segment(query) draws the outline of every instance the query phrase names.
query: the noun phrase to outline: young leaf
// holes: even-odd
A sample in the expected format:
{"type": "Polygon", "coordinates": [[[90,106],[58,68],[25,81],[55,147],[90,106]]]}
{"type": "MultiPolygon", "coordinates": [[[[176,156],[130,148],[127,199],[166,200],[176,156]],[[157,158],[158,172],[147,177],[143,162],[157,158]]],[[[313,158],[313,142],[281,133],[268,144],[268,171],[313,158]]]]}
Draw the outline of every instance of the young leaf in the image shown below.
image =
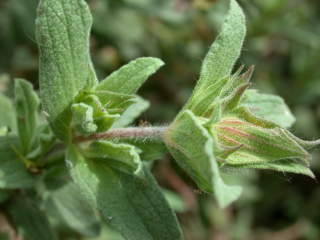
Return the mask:
{"type": "Polygon", "coordinates": [[[25,240],[55,240],[57,239],[50,225],[46,215],[39,209],[39,204],[32,200],[27,198],[27,196],[19,196],[13,200],[9,207],[9,213],[14,223],[17,228],[19,233],[23,238],[25,240]]]}
{"type": "Polygon", "coordinates": [[[90,106],[86,104],[82,103],[76,103],[78,104],[73,104],[71,108],[72,114],[72,119],[75,126],[78,131],[84,134],[88,134],[93,133],[97,130],[98,126],[94,123],[93,114],[93,108],[90,106]]]}
{"type": "Polygon", "coordinates": [[[163,240],[182,239],[182,235],[175,216],[169,207],[160,190],[152,176],[146,169],[143,170],[145,178],[137,177],[132,174],[125,173],[109,167],[105,160],[101,160],[85,159],[74,146],[69,146],[66,160],[73,178],[87,198],[96,206],[101,213],[105,221],[112,227],[117,230],[127,239],[133,240],[148,239],[163,240]]]}
{"type": "Polygon", "coordinates": [[[187,110],[179,115],[172,124],[165,136],[164,140],[171,153],[179,164],[195,181],[202,190],[213,193],[218,203],[221,207],[225,207],[235,200],[240,196],[241,190],[240,186],[229,186],[224,183],[220,175],[218,164],[214,155],[214,141],[206,129],[202,126],[200,122],[191,111],[187,110]]]}
{"type": "Polygon", "coordinates": [[[27,170],[22,161],[17,158],[17,152],[14,152],[14,147],[17,151],[16,143],[17,139],[6,137],[1,137],[0,140],[0,188],[6,189],[27,188],[31,187],[34,183],[34,180],[27,170]]]}
{"type": "Polygon", "coordinates": [[[21,148],[24,154],[26,154],[33,149],[31,149],[36,137],[38,121],[38,113],[40,101],[37,95],[34,91],[31,83],[27,82],[26,80],[20,79],[15,79],[15,103],[17,119],[18,131],[19,136],[21,144],[21,148]]]}
{"type": "Polygon", "coordinates": [[[230,0],[230,9],[227,17],[223,24],[222,29],[216,40],[215,40],[203,62],[201,71],[200,78],[196,86],[192,96],[188,102],[185,108],[189,108],[198,97],[202,95],[202,91],[210,87],[218,81],[229,76],[235,63],[238,58],[240,54],[244,38],[246,33],[245,18],[244,14],[241,8],[235,0],[230,0]]]}
{"type": "Polygon", "coordinates": [[[41,97],[44,110],[48,113],[50,121],[57,136],[66,139],[69,134],[69,125],[71,120],[71,116],[69,110],[70,105],[80,90],[93,87],[97,81],[92,65],[89,53],[89,34],[92,23],[92,18],[85,0],[40,0],[36,25],[36,34],[40,52],[40,83],[41,97]]]}
{"type": "Polygon", "coordinates": [[[125,110],[121,116],[112,126],[112,128],[119,128],[127,126],[133,122],[136,118],[140,116],[140,114],[144,112],[149,106],[150,105],[149,102],[140,97],[136,97],[134,100],[135,102],[125,110]]]}
{"type": "Polygon", "coordinates": [[[4,127],[8,127],[14,132],[16,132],[16,117],[14,107],[12,102],[9,98],[4,95],[0,93],[0,107],[1,111],[0,118],[0,128],[4,127]]]}
{"type": "Polygon", "coordinates": [[[99,220],[92,207],[88,202],[83,196],[78,186],[73,183],[69,183],[54,191],[52,191],[46,203],[46,207],[51,214],[56,215],[67,225],[72,229],[76,231],[85,236],[92,237],[98,236],[100,232],[100,227],[99,220]]]}
{"type": "Polygon", "coordinates": [[[251,112],[256,115],[256,116],[275,123],[284,128],[288,128],[292,126],[295,121],[295,118],[286,104],[282,98],[278,96],[267,94],[261,94],[254,90],[247,90],[244,95],[241,104],[248,107],[251,112]]]}
{"type": "Polygon", "coordinates": [[[106,90],[119,93],[128,94],[134,94],[147,79],[151,75],[157,71],[160,67],[165,64],[159,59],[150,57],[143,57],[135,60],[122,67],[118,70],[114,72],[100,83],[95,90],[106,90]]]}

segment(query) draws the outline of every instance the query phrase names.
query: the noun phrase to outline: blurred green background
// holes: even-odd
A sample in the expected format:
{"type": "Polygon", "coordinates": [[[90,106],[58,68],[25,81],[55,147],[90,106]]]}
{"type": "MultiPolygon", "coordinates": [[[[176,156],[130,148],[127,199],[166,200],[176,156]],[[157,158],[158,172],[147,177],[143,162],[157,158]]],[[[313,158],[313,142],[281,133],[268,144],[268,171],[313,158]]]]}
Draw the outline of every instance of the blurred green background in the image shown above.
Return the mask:
{"type": "MultiPolygon", "coordinates": [[[[158,73],[153,76],[141,90],[140,94],[151,102],[151,107],[136,124],[164,124],[170,122],[186,100],[197,80],[202,60],[218,31],[228,7],[228,1],[222,0],[88,0],[94,19],[92,34],[92,56],[98,75],[101,79],[132,59],[143,56],[156,56],[165,61],[166,65],[158,73]]],[[[261,239],[285,240],[290,239],[320,239],[320,186],[318,181],[302,176],[290,175],[266,171],[247,171],[235,172],[232,181],[241,182],[245,190],[241,199],[226,210],[219,210],[211,198],[197,190],[195,186],[168,156],[154,166],[154,172],[161,185],[169,190],[168,197],[178,216],[188,240],[261,239]]],[[[298,120],[291,130],[301,138],[314,139],[320,136],[320,0],[239,0],[247,16],[247,24],[248,32],[239,65],[256,66],[251,86],[264,92],[277,94],[283,97],[292,110],[298,120]]],[[[34,31],[36,8],[38,0],[0,0],[0,91],[10,95],[14,77],[25,77],[38,88],[38,54],[34,31]]],[[[312,168],[318,178],[320,171],[320,151],[314,153],[312,168]]],[[[115,240],[120,238],[106,229],[100,239],[115,240]]]]}

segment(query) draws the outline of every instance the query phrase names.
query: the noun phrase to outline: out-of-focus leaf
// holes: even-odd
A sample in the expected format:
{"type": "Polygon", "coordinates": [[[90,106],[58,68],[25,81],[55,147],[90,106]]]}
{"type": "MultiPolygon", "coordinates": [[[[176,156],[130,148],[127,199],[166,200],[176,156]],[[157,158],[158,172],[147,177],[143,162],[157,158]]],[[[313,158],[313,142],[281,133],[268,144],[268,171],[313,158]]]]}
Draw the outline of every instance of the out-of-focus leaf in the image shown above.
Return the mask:
{"type": "Polygon", "coordinates": [[[33,178],[27,170],[21,159],[18,159],[17,153],[13,151],[16,147],[14,139],[7,137],[1,137],[0,140],[0,188],[8,189],[23,188],[28,188],[32,186],[34,182],[33,178]]]}
{"type": "Polygon", "coordinates": [[[218,203],[221,207],[225,207],[238,198],[241,193],[241,188],[238,186],[229,186],[223,182],[219,172],[219,167],[216,159],[214,155],[214,141],[206,129],[202,126],[200,122],[191,111],[187,110],[179,115],[171,125],[164,138],[167,146],[178,163],[195,181],[202,190],[213,193],[218,203]]]}
{"type": "Polygon", "coordinates": [[[11,203],[9,207],[9,213],[18,231],[19,235],[21,235],[24,240],[55,240],[57,239],[50,225],[49,221],[47,217],[42,210],[40,210],[38,203],[31,199],[29,199],[25,196],[19,196],[14,199],[11,203]]]}
{"type": "Polygon", "coordinates": [[[114,72],[100,83],[96,88],[96,90],[106,90],[119,93],[128,94],[134,94],[147,79],[151,75],[157,71],[160,67],[165,64],[159,59],[150,57],[142,57],[144,58],[139,58],[133,61],[122,67],[118,70],[114,72]]]}
{"type": "MultiPolygon", "coordinates": [[[[222,29],[217,38],[212,45],[208,53],[203,62],[201,71],[200,78],[196,86],[193,94],[186,106],[186,108],[190,108],[195,100],[200,96],[203,95],[202,90],[209,88],[220,80],[229,76],[235,63],[238,58],[240,54],[243,42],[246,32],[245,17],[241,8],[235,0],[230,0],[230,9],[226,19],[223,24],[222,29]]],[[[213,93],[212,98],[212,102],[216,97],[213,93]]]]}
{"type": "Polygon", "coordinates": [[[85,195],[99,210],[107,223],[122,234],[127,239],[133,240],[148,239],[171,239],[182,239],[182,235],[177,223],[176,218],[168,205],[155,181],[150,173],[144,168],[144,178],[139,177],[119,171],[109,167],[105,160],[101,160],[85,159],[74,146],[69,146],[66,160],[74,180],[79,186],[85,195]]]}
{"type": "Polygon", "coordinates": [[[3,203],[4,202],[10,197],[11,193],[10,191],[2,189],[0,189],[0,203],[3,203]]]}
{"type": "Polygon", "coordinates": [[[87,201],[82,194],[78,186],[73,183],[70,183],[56,190],[51,192],[48,200],[46,206],[49,212],[51,212],[55,215],[58,215],[66,225],[83,235],[93,237],[98,236],[100,232],[100,227],[99,220],[92,207],[87,201]]]}
{"type": "Polygon", "coordinates": [[[71,116],[69,109],[70,105],[80,90],[93,87],[97,81],[92,65],[89,53],[89,34],[92,23],[92,18],[88,6],[84,0],[41,0],[39,5],[38,16],[36,23],[36,35],[40,51],[40,83],[41,97],[44,110],[48,113],[50,122],[52,123],[53,129],[57,136],[66,139],[69,134],[69,127],[71,116]]]}
{"type": "Polygon", "coordinates": [[[261,94],[254,90],[247,90],[245,93],[241,103],[249,108],[250,111],[258,117],[271,121],[275,123],[284,128],[288,128],[292,126],[295,121],[295,118],[286,104],[282,98],[278,96],[267,94],[261,94]]]}
{"type": "Polygon", "coordinates": [[[7,97],[4,95],[0,93],[0,107],[1,111],[0,118],[0,128],[3,127],[8,127],[12,129],[14,133],[16,130],[16,116],[13,104],[11,100],[7,97]]]}
{"type": "Polygon", "coordinates": [[[162,190],[162,191],[171,208],[177,212],[183,212],[187,210],[187,208],[186,204],[181,197],[172,191],[165,189],[162,190]]]}
{"type": "Polygon", "coordinates": [[[33,88],[32,84],[22,79],[15,79],[15,103],[17,119],[18,131],[19,136],[21,144],[21,148],[24,154],[27,154],[31,149],[35,141],[37,131],[38,119],[38,113],[40,102],[38,97],[33,88]]]}

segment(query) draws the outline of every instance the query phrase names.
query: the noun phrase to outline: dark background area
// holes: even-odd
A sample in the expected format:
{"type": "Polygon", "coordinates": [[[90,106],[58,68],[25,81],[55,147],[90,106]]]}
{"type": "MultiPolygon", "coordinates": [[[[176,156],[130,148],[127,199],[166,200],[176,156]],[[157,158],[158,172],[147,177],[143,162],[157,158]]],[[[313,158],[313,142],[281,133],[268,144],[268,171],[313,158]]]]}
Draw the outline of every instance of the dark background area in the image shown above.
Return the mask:
{"type": "MultiPolygon", "coordinates": [[[[151,107],[136,124],[161,124],[170,123],[190,94],[197,80],[202,60],[218,31],[227,9],[228,1],[216,0],[89,0],[95,22],[92,31],[92,58],[100,80],[132,59],[143,56],[154,56],[160,58],[167,64],[147,82],[139,93],[151,102],[151,107]]],[[[176,211],[188,240],[253,239],[320,239],[320,188],[319,181],[300,176],[264,171],[243,171],[234,173],[234,181],[241,182],[245,190],[240,200],[226,210],[219,210],[212,198],[198,191],[194,185],[169,158],[156,164],[154,171],[162,186],[172,190],[169,196],[176,211]]],[[[305,140],[320,138],[320,0],[239,0],[247,16],[248,33],[238,65],[255,65],[256,69],[252,81],[252,87],[268,93],[280,95],[290,107],[297,119],[291,131],[305,140]]],[[[38,0],[0,0],[0,91],[10,93],[15,77],[24,77],[38,87],[38,54],[34,31],[34,22],[38,0]]],[[[312,168],[318,178],[320,177],[320,154],[317,150],[313,155],[312,168]]],[[[105,239],[122,239],[106,230],[105,239]]]]}

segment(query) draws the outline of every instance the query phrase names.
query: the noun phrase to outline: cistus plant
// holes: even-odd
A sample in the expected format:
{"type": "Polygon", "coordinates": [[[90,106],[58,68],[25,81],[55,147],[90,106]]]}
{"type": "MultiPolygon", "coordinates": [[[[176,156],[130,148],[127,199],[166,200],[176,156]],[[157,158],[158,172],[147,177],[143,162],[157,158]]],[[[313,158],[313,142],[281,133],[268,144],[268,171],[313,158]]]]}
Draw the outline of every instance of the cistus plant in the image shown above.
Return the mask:
{"type": "Polygon", "coordinates": [[[13,103],[8,97],[1,95],[0,138],[1,200],[11,222],[23,239],[35,240],[58,239],[58,230],[64,225],[81,235],[91,237],[99,235],[102,220],[126,239],[135,240],[147,239],[176,240],[183,238],[178,222],[161,189],[150,172],[151,163],[169,152],[181,167],[194,181],[202,192],[213,196],[220,207],[226,207],[241,196],[241,186],[231,185],[225,181],[225,176],[233,173],[232,169],[249,168],[266,169],[314,176],[309,167],[310,157],[308,150],[318,145],[320,141],[305,141],[298,138],[287,130],[294,122],[294,117],[282,99],[277,96],[266,94],[250,89],[250,81],[254,68],[241,67],[233,73],[234,66],[240,54],[246,31],[244,13],[236,1],[230,0],[230,8],[219,35],[211,47],[203,62],[199,80],[190,98],[172,122],[166,126],[132,127],[132,123],[150,104],[136,94],[141,85],[164,64],[160,59],[149,57],[138,58],[99,81],[92,64],[89,51],[89,39],[92,20],[88,6],[84,0],[40,0],[36,25],[36,38],[40,52],[39,69],[40,99],[30,83],[22,79],[15,79],[15,95],[13,103]]]}

